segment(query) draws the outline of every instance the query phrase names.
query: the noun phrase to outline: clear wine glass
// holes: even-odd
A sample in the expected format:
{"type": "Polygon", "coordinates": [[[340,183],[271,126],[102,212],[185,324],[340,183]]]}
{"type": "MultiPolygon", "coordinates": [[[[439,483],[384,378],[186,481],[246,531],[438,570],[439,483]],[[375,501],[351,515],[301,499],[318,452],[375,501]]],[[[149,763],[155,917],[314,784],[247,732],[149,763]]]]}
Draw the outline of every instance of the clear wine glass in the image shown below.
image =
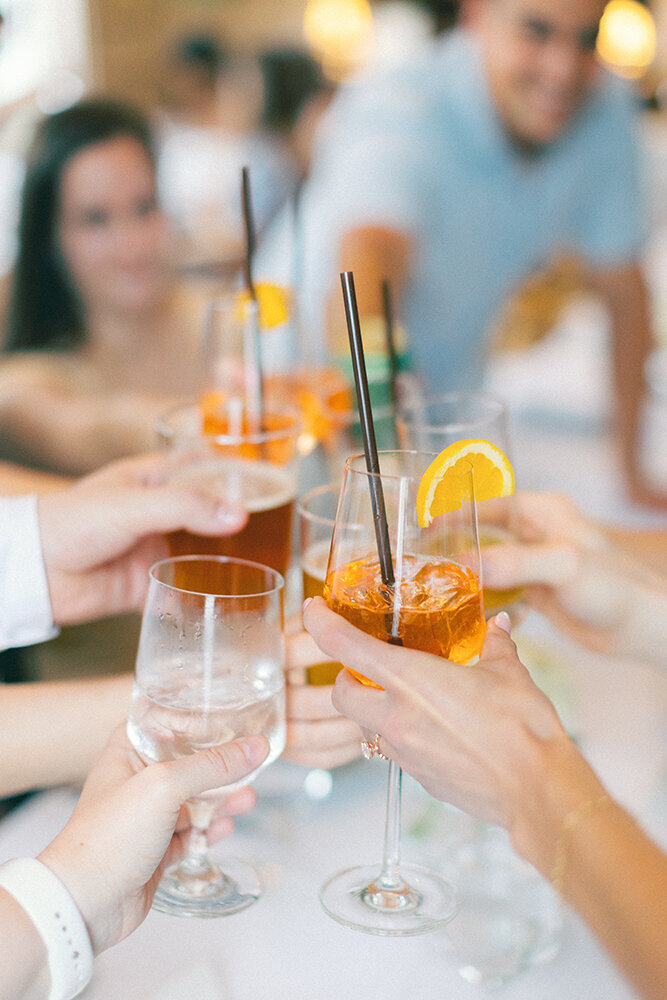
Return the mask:
{"type": "MultiPolygon", "coordinates": [[[[434,454],[398,451],[379,453],[380,474],[368,473],[363,454],[347,460],[334,529],[324,593],[330,607],[362,630],[387,642],[427,651],[465,664],[479,653],[485,629],[480,574],[480,564],[474,499],[463,503],[459,510],[436,518],[424,529],[417,522],[416,499],[420,481],[434,454]],[[385,511],[394,583],[388,586],[380,564],[372,497],[381,497],[385,511]]],[[[350,868],[328,879],[319,895],[326,911],[337,921],[355,929],[379,935],[413,935],[430,931],[452,918],[456,910],[456,893],[441,876],[420,866],[400,862],[401,770],[390,760],[383,864],[350,868]]],[[[461,494],[472,497],[472,477],[469,471],[461,494]]],[[[382,749],[381,733],[366,749],[382,749]]],[[[373,683],[360,675],[354,674],[363,683],[373,683]]]]}
{"type": "MultiPolygon", "coordinates": [[[[440,452],[455,441],[473,438],[487,439],[501,449],[512,462],[512,455],[507,408],[501,400],[487,393],[470,391],[461,391],[402,402],[399,406],[396,424],[400,447],[440,452]]],[[[481,548],[515,541],[521,538],[518,509],[515,496],[477,502],[477,515],[481,548]]],[[[492,616],[502,610],[509,611],[515,624],[526,611],[525,588],[519,587],[500,590],[484,587],[484,603],[487,616],[492,616]]]]}
{"type": "Polygon", "coordinates": [[[279,573],[263,565],[225,557],[183,556],[161,560],[151,568],[149,589],[144,610],[127,731],[133,746],[146,763],[174,759],[248,735],[264,735],[270,742],[270,753],[261,766],[241,781],[200,794],[187,802],[192,823],[187,857],[167,870],[158,888],[153,905],[156,909],[176,915],[215,917],[243,910],[261,895],[261,886],[253,867],[237,859],[227,859],[223,871],[208,851],[206,833],[216,806],[238,788],[246,784],[280,755],[285,745],[285,702],[282,589],[284,581],[279,573]]]}

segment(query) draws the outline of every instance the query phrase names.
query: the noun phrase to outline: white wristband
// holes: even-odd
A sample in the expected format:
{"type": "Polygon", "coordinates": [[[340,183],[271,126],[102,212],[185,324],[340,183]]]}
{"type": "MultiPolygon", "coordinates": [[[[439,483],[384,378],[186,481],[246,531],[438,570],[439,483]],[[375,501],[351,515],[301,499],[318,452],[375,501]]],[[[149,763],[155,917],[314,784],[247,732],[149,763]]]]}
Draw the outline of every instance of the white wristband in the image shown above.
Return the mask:
{"type": "Polygon", "coordinates": [[[51,870],[36,859],[20,858],[11,860],[0,866],[0,886],[13,896],[24,910],[37,929],[46,947],[51,981],[49,1000],[70,1000],[82,991],[91,979],[93,967],[93,953],[89,936],[84,922],[70,894],[51,870]]]}

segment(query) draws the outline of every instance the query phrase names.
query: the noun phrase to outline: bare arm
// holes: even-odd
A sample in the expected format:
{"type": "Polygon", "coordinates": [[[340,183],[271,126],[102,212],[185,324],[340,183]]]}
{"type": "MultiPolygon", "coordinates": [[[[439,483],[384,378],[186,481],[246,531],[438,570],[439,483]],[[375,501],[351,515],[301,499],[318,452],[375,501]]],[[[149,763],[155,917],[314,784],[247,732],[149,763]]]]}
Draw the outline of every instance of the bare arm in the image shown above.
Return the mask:
{"type": "Polygon", "coordinates": [[[3,985],[3,995],[14,1000],[44,1000],[48,995],[50,983],[46,948],[35,926],[17,901],[4,890],[0,890],[0,926],[2,930],[2,946],[0,950],[0,981],[3,985]]]}
{"type": "Polygon", "coordinates": [[[660,1000],[667,995],[667,951],[664,946],[664,929],[667,924],[667,856],[654,845],[625,811],[606,794],[604,787],[565,731],[548,699],[536,686],[517,657],[515,647],[505,629],[492,619],[478,664],[473,668],[412,650],[391,646],[364,634],[327,609],[322,599],[314,599],[303,612],[306,626],[325,653],[355,668],[382,686],[380,690],[360,684],[344,669],[334,688],[334,705],[362,726],[381,735],[382,750],[419,781],[433,795],[508,829],[516,849],[546,877],[555,881],[566,899],[576,907],[618,966],[647,1000],[660,1000]]]}
{"type": "Polygon", "coordinates": [[[70,478],[26,468],[12,463],[0,461],[0,496],[16,496],[31,493],[43,493],[62,488],[72,483],[70,478]]]}
{"type": "MultiPolygon", "coordinates": [[[[360,316],[382,316],[381,283],[386,279],[390,284],[395,302],[399,303],[410,270],[412,255],[411,240],[400,231],[383,228],[367,227],[348,231],[341,241],[339,271],[353,271],[360,316]]],[[[347,355],[347,339],[343,303],[338,282],[337,281],[329,304],[328,325],[331,351],[335,355],[341,353],[341,338],[343,345],[343,353],[347,355]]]]}
{"type": "Polygon", "coordinates": [[[0,424],[3,436],[11,449],[11,455],[19,461],[51,468],[64,475],[77,476],[96,469],[110,460],[148,450],[155,445],[154,424],[157,416],[167,408],[171,400],[140,393],[103,393],[82,387],[46,359],[8,358],[0,368],[0,424]]]}
{"type": "Polygon", "coordinates": [[[0,796],[7,796],[28,790],[61,784],[82,782],[116,726],[127,717],[132,681],[131,674],[71,681],[0,685],[0,717],[4,720],[0,732],[0,796]]]}
{"type": "Polygon", "coordinates": [[[642,410],[645,389],[644,372],[645,360],[654,345],[651,330],[648,292],[639,265],[631,265],[592,273],[592,287],[600,293],[610,312],[612,327],[613,371],[616,409],[615,420],[622,464],[631,495],[636,501],[667,509],[667,496],[654,490],[644,481],[639,460],[639,453],[642,410]]]}

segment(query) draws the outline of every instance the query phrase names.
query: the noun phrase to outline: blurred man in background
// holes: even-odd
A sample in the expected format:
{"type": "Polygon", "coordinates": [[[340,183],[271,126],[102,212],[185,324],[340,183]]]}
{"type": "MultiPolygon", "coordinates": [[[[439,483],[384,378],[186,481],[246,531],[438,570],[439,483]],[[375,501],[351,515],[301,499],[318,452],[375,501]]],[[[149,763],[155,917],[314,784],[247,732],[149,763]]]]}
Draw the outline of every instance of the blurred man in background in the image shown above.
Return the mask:
{"type": "Polygon", "coordinates": [[[328,328],[330,354],[343,357],[347,349],[338,272],[353,269],[362,317],[381,314],[380,281],[389,278],[409,337],[412,359],[434,393],[479,385],[488,353],[490,329],[504,302],[521,281],[560,250],[575,254],[584,262],[588,284],[605,302],[611,318],[617,425],[625,472],[634,499],[650,502],[660,501],[643,483],[638,468],[637,438],[640,425],[644,359],[651,346],[647,294],[638,262],[646,230],[640,188],[634,91],[599,67],[594,51],[604,0],[470,0],[464,7],[463,27],[445,35],[409,66],[344,87],[319,138],[308,196],[309,231],[304,248],[304,296],[310,304],[309,324],[314,331],[328,328]]]}

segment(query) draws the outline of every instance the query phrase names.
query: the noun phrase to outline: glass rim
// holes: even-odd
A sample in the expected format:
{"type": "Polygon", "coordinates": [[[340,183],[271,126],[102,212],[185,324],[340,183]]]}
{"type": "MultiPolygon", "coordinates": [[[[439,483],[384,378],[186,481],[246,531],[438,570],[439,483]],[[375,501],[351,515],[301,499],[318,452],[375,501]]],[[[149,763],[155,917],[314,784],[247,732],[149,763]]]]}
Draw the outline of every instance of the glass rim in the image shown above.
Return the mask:
{"type": "Polygon", "coordinates": [[[338,497],[340,496],[340,485],[334,482],[330,482],[310,489],[300,497],[297,497],[296,506],[296,511],[298,516],[302,516],[317,524],[327,525],[333,523],[336,518],[328,518],[323,515],[315,514],[308,510],[304,505],[305,501],[315,497],[323,495],[329,492],[338,497]]]}
{"type": "Polygon", "coordinates": [[[220,598],[225,599],[242,599],[264,597],[278,593],[285,588],[285,579],[283,575],[267,565],[235,557],[197,554],[171,556],[158,560],[151,565],[148,572],[150,580],[169,590],[181,593],[187,593],[195,596],[220,598]],[[158,568],[167,564],[182,563],[188,562],[231,564],[262,571],[273,576],[275,583],[273,587],[242,594],[209,593],[205,591],[178,586],[172,583],[168,583],[158,578],[155,572],[158,568]]]}
{"type": "MultiPolygon", "coordinates": [[[[363,469],[354,467],[352,463],[362,460],[365,462],[365,453],[362,452],[348,457],[345,462],[345,471],[371,478],[371,477],[389,481],[393,480],[415,482],[420,481],[427,467],[426,465],[420,474],[370,472],[364,465],[363,469]]],[[[378,451],[378,460],[383,456],[398,455],[422,456],[431,460],[437,458],[438,452],[425,451],[420,449],[387,449],[378,451]]]]}
{"type": "Polygon", "coordinates": [[[295,408],[271,406],[262,412],[264,416],[289,417],[292,421],[291,425],[271,430],[236,434],[204,433],[202,429],[198,431],[188,431],[181,434],[166,422],[178,414],[198,411],[200,404],[197,400],[190,402],[177,404],[158,417],[155,422],[155,432],[165,441],[181,440],[191,442],[227,445],[255,444],[259,445],[293,438],[296,442],[303,430],[301,414],[295,408]]]}
{"type": "Polygon", "coordinates": [[[490,419],[499,417],[507,418],[508,412],[507,406],[503,400],[493,394],[482,391],[470,390],[458,390],[445,393],[431,395],[418,402],[411,402],[399,407],[397,422],[407,424],[417,429],[433,433],[442,433],[443,431],[466,427],[470,428],[481,425],[486,425],[490,419]],[[470,419],[461,418],[436,422],[423,419],[418,420],[413,418],[431,406],[444,405],[458,401],[463,399],[476,400],[489,405],[493,412],[485,416],[480,415],[470,419]]]}

